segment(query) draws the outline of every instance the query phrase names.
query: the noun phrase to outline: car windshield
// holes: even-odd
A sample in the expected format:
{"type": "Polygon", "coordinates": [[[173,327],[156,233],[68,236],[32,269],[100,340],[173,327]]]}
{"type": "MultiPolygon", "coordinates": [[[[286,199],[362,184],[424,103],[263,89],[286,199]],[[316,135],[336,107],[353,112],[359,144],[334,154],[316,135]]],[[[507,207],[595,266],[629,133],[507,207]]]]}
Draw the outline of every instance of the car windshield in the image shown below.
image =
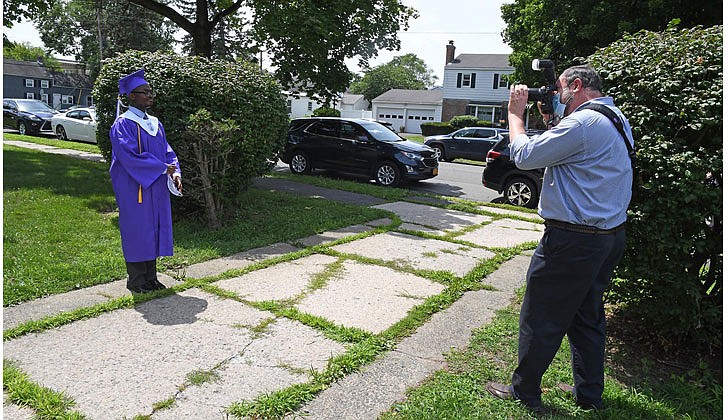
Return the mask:
{"type": "Polygon", "coordinates": [[[26,102],[22,101],[18,101],[17,103],[19,111],[30,112],[54,112],[49,106],[44,103],[40,101],[32,101],[26,102]]]}
{"type": "Polygon", "coordinates": [[[380,124],[372,122],[360,122],[360,125],[366,129],[376,140],[387,142],[394,142],[405,141],[401,137],[384,126],[380,124]]]}

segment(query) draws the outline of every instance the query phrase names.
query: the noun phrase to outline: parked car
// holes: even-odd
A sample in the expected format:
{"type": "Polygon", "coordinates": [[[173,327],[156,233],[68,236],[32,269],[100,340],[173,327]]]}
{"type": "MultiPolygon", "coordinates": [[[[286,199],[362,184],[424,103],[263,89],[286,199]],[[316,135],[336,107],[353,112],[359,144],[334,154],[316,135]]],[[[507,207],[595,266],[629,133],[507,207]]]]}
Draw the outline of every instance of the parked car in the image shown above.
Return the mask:
{"type": "Polygon", "coordinates": [[[53,131],[60,140],[78,140],[88,142],[97,143],[96,136],[97,120],[94,108],[73,108],[65,112],[54,115],[51,120],[51,126],[53,131]]]}
{"type": "Polygon", "coordinates": [[[57,112],[40,100],[28,99],[3,98],[3,128],[18,130],[22,135],[44,133],[52,133],[51,124],[51,117],[57,112]]]}
{"type": "Polygon", "coordinates": [[[506,203],[517,206],[532,208],[537,206],[542,185],[544,169],[524,170],[519,169],[511,159],[509,145],[509,133],[504,133],[501,138],[486,155],[486,166],[482,175],[482,182],[483,186],[503,194],[506,203]]]}
{"type": "Polygon", "coordinates": [[[323,117],[299,118],[291,121],[284,150],[280,157],[282,161],[288,164],[292,173],[299,174],[309,173],[314,169],[323,169],[365,175],[375,180],[379,185],[396,186],[407,180],[421,180],[435,177],[438,173],[438,164],[434,150],[427,146],[404,139],[384,126],[376,122],[358,119],[323,117]]]}
{"type": "Polygon", "coordinates": [[[467,127],[448,134],[426,137],[424,143],[435,150],[437,158],[442,161],[451,161],[457,158],[467,159],[471,160],[484,161],[487,153],[500,139],[502,134],[507,132],[507,130],[494,128],[476,127],[467,127]]]}

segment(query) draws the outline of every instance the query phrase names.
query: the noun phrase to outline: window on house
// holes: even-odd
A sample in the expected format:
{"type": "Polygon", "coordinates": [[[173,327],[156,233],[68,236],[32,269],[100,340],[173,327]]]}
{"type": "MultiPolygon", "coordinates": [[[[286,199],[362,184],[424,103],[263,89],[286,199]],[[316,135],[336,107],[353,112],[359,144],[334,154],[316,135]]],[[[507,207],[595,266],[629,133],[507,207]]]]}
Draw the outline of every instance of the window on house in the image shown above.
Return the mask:
{"type": "Polygon", "coordinates": [[[310,100],[307,105],[307,109],[308,111],[312,111],[313,109],[313,104],[310,100]]]}
{"type": "Polygon", "coordinates": [[[47,80],[41,80],[41,88],[45,89],[49,88],[49,81],[47,80]]]}
{"type": "Polygon", "coordinates": [[[35,93],[27,92],[26,93],[26,99],[35,99],[34,94],[35,93]]]}
{"type": "Polygon", "coordinates": [[[87,96],[86,98],[86,102],[87,106],[94,106],[93,97],[91,96],[87,96]]]}
{"type": "Polygon", "coordinates": [[[457,78],[457,88],[466,87],[475,88],[476,80],[476,73],[458,73],[457,78]]]}
{"type": "Polygon", "coordinates": [[[499,87],[502,88],[508,88],[508,83],[507,74],[501,74],[500,76],[499,87]]]}
{"type": "Polygon", "coordinates": [[[25,79],[25,87],[34,87],[34,80],[32,79],[25,79]]]}
{"type": "Polygon", "coordinates": [[[62,104],[74,104],[73,97],[74,96],[68,95],[62,95],[61,100],[62,104]]]}
{"type": "Polygon", "coordinates": [[[287,101],[287,110],[288,114],[291,114],[292,110],[292,101],[293,100],[289,99],[287,101]]]}
{"type": "Polygon", "coordinates": [[[41,100],[45,103],[49,105],[49,95],[47,94],[42,94],[41,96],[41,100]]]}

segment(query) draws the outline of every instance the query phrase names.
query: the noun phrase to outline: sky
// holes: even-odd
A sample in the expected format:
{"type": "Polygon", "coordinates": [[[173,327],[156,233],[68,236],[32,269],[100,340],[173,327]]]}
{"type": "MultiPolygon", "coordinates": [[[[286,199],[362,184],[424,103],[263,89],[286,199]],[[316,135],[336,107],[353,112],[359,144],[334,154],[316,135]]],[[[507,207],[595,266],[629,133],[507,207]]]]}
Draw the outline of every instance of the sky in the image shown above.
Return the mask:
{"type": "MultiPolygon", "coordinates": [[[[398,33],[401,43],[401,49],[397,51],[382,50],[377,57],[369,61],[370,67],[386,63],[396,56],[412,53],[424,61],[438,78],[436,85],[442,84],[445,61],[445,47],[451,39],[456,47],[455,55],[464,53],[475,54],[507,54],[513,51],[502,41],[501,32],[506,27],[501,17],[500,8],[502,4],[512,2],[512,0],[402,0],[403,4],[415,8],[421,16],[411,20],[409,29],[398,33]]],[[[44,46],[31,22],[14,23],[13,29],[3,29],[10,40],[16,42],[27,42],[34,46],[44,46]]],[[[361,73],[355,58],[347,61],[350,70],[361,73]]]]}

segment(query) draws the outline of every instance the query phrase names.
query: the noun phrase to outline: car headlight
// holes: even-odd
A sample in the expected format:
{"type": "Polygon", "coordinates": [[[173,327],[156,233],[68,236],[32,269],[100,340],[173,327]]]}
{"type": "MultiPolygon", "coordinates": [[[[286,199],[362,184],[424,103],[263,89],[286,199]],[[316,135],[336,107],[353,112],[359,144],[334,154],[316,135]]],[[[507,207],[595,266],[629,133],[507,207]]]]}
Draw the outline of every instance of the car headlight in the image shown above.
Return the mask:
{"type": "Polygon", "coordinates": [[[42,119],[37,116],[33,115],[29,115],[28,118],[29,119],[33,121],[42,121],[42,119]]]}
{"type": "Polygon", "coordinates": [[[416,159],[420,158],[420,155],[414,153],[408,152],[402,152],[403,155],[410,159],[416,159]]]}

